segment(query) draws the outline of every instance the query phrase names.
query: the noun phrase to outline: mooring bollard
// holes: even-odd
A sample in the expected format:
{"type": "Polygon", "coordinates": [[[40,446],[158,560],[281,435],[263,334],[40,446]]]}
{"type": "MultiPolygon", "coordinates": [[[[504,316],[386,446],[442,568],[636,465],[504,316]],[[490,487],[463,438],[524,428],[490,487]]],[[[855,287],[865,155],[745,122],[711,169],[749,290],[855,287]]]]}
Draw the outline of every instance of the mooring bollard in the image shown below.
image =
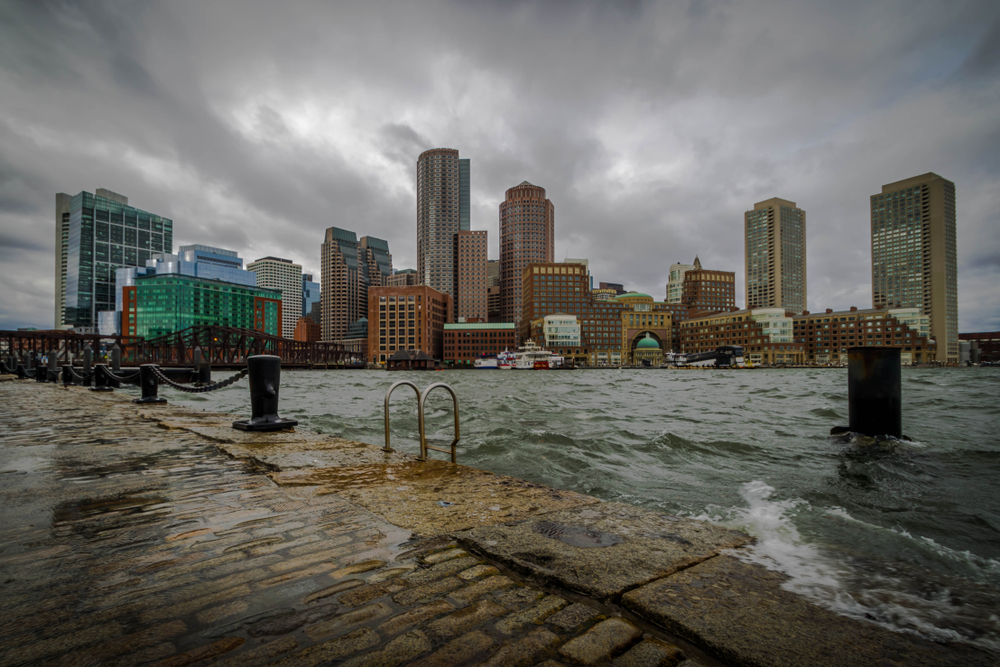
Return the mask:
{"type": "Polygon", "coordinates": [[[111,359],[111,370],[116,374],[121,374],[121,349],[117,342],[112,348],[111,359]]]}
{"type": "Polygon", "coordinates": [[[95,366],[94,377],[94,382],[95,386],[91,387],[90,391],[98,391],[102,392],[115,391],[109,384],[110,380],[107,367],[105,364],[99,364],[95,366]]]}
{"type": "Polygon", "coordinates": [[[196,386],[203,386],[211,384],[211,366],[209,362],[202,353],[201,348],[196,348],[194,353],[196,362],[195,364],[196,378],[196,386]]]}
{"type": "Polygon", "coordinates": [[[91,386],[93,375],[93,348],[88,344],[84,347],[83,354],[83,369],[82,373],[83,379],[81,382],[81,386],[91,386]]]}
{"type": "Polygon", "coordinates": [[[37,362],[35,368],[35,376],[36,382],[41,383],[45,383],[48,381],[47,374],[47,368],[42,362],[42,358],[38,356],[37,362]]]}
{"type": "Polygon", "coordinates": [[[247,358],[252,414],[251,419],[232,422],[233,428],[248,431],[266,431],[284,429],[297,425],[297,420],[284,420],[277,415],[279,399],[280,373],[280,357],[271,355],[255,355],[247,358]]]}
{"type": "Polygon", "coordinates": [[[158,404],[167,403],[166,399],[158,397],[158,379],[155,373],[153,364],[145,364],[140,367],[140,383],[142,394],[141,398],[133,400],[133,403],[142,404],[158,404]]]}
{"type": "Polygon", "coordinates": [[[47,382],[58,383],[59,378],[58,375],[58,367],[57,350],[51,350],[48,356],[47,382]]]}
{"type": "Polygon", "coordinates": [[[66,364],[62,366],[62,378],[64,387],[68,387],[73,384],[73,380],[72,369],[71,365],[66,364]]]}
{"type": "Polygon", "coordinates": [[[901,357],[899,348],[854,347],[848,349],[849,428],[851,432],[872,436],[889,436],[897,438],[902,437],[901,402],[901,357]]]}

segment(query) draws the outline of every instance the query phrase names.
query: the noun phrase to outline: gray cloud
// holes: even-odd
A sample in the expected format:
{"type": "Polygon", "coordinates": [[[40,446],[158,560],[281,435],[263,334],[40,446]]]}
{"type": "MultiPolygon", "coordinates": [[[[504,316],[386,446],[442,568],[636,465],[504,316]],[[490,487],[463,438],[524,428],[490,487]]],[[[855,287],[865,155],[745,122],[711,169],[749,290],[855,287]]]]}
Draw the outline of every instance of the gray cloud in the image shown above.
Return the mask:
{"type": "Polygon", "coordinates": [[[472,159],[473,228],[490,231],[491,257],[498,257],[497,207],[506,189],[526,179],[544,187],[556,205],[557,257],[588,257],[597,280],[617,281],[660,297],[671,263],[700,257],[706,266],[735,271],[742,290],[744,210],[773,195],[794,200],[808,212],[810,309],[870,304],[868,198],[886,183],[932,170],[956,182],[959,208],[959,288],[961,330],[997,328],[1000,257],[996,211],[1000,209],[1000,132],[996,112],[1000,95],[1000,6],[989,2],[959,2],[913,10],[907,2],[502,2],[370,3],[356,7],[326,2],[253,3],[220,2],[8,2],[0,39],[0,327],[51,325],[53,194],[105,187],[128,195],[132,204],[173,218],[176,244],[199,242],[234,248],[247,260],[269,254],[292,258],[317,274],[323,229],[333,225],[388,239],[397,267],[415,267],[415,160],[422,150],[445,145],[472,159]]]}

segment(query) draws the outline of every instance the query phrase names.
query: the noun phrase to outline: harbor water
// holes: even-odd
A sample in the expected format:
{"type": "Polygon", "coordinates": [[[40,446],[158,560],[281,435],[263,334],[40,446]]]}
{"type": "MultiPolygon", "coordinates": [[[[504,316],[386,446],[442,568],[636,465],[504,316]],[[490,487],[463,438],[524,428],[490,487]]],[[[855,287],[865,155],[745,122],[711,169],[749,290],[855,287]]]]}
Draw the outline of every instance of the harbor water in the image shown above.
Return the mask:
{"type": "MultiPolygon", "coordinates": [[[[933,639],[961,641],[1000,651],[1000,370],[992,368],[903,369],[903,432],[913,440],[886,447],[828,436],[831,427],[848,423],[846,369],[700,371],[696,370],[456,371],[437,373],[366,371],[282,371],[280,416],[299,420],[299,427],[382,446],[383,442],[383,399],[389,384],[405,378],[421,386],[446,381],[459,395],[461,420],[459,463],[556,487],[739,528],[758,538],[746,557],[789,575],[788,587],[833,610],[933,639]]],[[[171,402],[249,416],[249,397],[245,382],[223,391],[195,395],[160,389],[171,402]]],[[[417,453],[416,401],[412,390],[402,387],[392,396],[393,447],[417,453]]],[[[428,436],[432,445],[447,446],[452,436],[451,400],[446,391],[435,391],[428,400],[428,436]]]]}

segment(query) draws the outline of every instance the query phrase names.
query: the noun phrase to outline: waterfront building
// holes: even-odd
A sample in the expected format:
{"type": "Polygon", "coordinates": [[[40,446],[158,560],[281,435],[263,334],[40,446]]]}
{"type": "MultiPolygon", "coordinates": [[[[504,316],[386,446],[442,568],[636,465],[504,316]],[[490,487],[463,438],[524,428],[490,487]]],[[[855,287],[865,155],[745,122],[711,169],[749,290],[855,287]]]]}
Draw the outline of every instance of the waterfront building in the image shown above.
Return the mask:
{"type": "MultiPolygon", "coordinates": [[[[666,302],[676,304],[682,301],[684,277],[687,271],[696,269],[695,265],[689,265],[676,263],[670,266],[669,273],[668,282],[666,286],[666,302]]],[[[700,263],[696,256],[696,262],[700,263]]]]}
{"type": "Polygon", "coordinates": [[[443,359],[443,336],[444,324],[452,321],[453,306],[451,296],[426,285],[400,287],[376,287],[368,291],[368,342],[366,358],[371,358],[374,363],[383,364],[398,350],[421,350],[435,359],[443,359]]]}
{"type": "Polygon", "coordinates": [[[343,339],[349,325],[367,314],[368,297],[367,262],[362,262],[357,236],[354,232],[331,226],[326,230],[325,239],[321,246],[321,328],[323,341],[331,341],[343,339]]]}
{"type": "Polygon", "coordinates": [[[599,288],[591,290],[592,298],[596,301],[608,301],[615,298],[618,294],[617,290],[610,288],[599,288]]]}
{"type": "Polygon", "coordinates": [[[127,197],[99,187],[95,194],[83,191],[74,196],[63,193],[56,194],[55,284],[56,328],[68,327],[84,332],[97,332],[98,312],[115,310],[115,270],[125,267],[143,267],[154,253],[172,253],[172,223],[170,219],[129,206],[127,197]]]}
{"type": "Polygon", "coordinates": [[[369,236],[365,236],[360,239],[359,250],[363,264],[366,268],[369,287],[384,286],[392,275],[392,260],[387,241],[369,236]]]}
{"type": "Polygon", "coordinates": [[[279,290],[282,295],[283,329],[279,335],[285,338],[293,338],[298,321],[302,314],[302,292],[303,278],[301,265],[294,263],[287,259],[270,256],[256,260],[247,265],[247,270],[256,273],[256,286],[279,290]]]}
{"type": "Polygon", "coordinates": [[[663,351],[655,339],[647,333],[646,336],[638,341],[633,352],[633,363],[636,365],[658,367],[663,363],[663,351]]]}
{"type": "Polygon", "coordinates": [[[954,183],[932,172],[882,186],[881,193],[871,196],[872,291],[874,307],[916,307],[930,317],[931,337],[937,342],[937,361],[957,363],[959,353],[957,279],[956,204],[954,183]]]}
{"type": "Polygon", "coordinates": [[[777,198],[772,198],[755,204],[753,210],[745,212],[745,248],[746,308],[782,308],[796,312],[803,312],[807,307],[806,220],[806,212],[796,206],[795,202],[777,198]]]}
{"type": "Polygon", "coordinates": [[[417,162],[417,256],[419,283],[455,297],[455,236],[459,231],[470,230],[470,160],[460,158],[458,149],[438,148],[422,152],[417,162]]]}
{"type": "Polygon", "coordinates": [[[782,308],[756,308],[693,317],[681,323],[680,350],[684,353],[694,353],[712,351],[721,346],[740,346],[744,348],[745,359],[755,364],[803,364],[805,359],[805,344],[795,340],[793,333],[793,312],[782,308]]]}
{"type": "Polygon", "coordinates": [[[446,365],[463,366],[472,366],[476,358],[485,355],[495,355],[506,350],[515,351],[517,344],[517,332],[513,323],[477,323],[462,322],[458,323],[446,323],[443,328],[443,360],[446,365]]]}
{"type": "Polygon", "coordinates": [[[487,286],[487,231],[462,230],[455,235],[455,280],[456,310],[458,319],[480,319],[484,321],[488,320],[487,286]]]}
{"type": "Polygon", "coordinates": [[[419,276],[416,270],[412,269],[402,269],[397,271],[385,279],[385,286],[391,286],[395,287],[419,285],[419,276]]]}
{"type": "Polygon", "coordinates": [[[256,330],[279,337],[282,332],[282,304],[280,291],[176,273],[138,275],[133,286],[123,288],[123,303],[122,322],[123,335],[148,339],[170,334],[198,325],[215,325],[256,330]]]}
{"type": "Polygon", "coordinates": [[[297,322],[293,336],[293,340],[301,342],[314,342],[321,340],[321,327],[311,316],[301,316],[297,322]]]}
{"type": "Polygon", "coordinates": [[[735,272],[729,272],[703,269],[697,256],[691,269],[685,271],[682,283],[681,302],[691,314],[722,311],[735,309],[735,272]]]}
{"type": "Polygon", "coordinates": [[[589,260],[582,258],[567,258],[563,260],[563,263],[568,264],[578,264],[583,265],[586,269],[589,281],[588,287],[593,291],[594,288],[593,277],[589,270],[589,260]]]}
{"type": "MultiPolygon", "coordinates": [[[[504,201],[499,206],[500,232],[501,315],[503,320],[520,324],[524,315],[521,282],[524,269],[531,263],[554,262],[554,205],[546,196],[545,189],[524,181],[518,185],[507,190],[504,201]]],[[[532,320],[528,316],[525,326],[532,320]]],[[[586,277],[585,266],[582,276],[586,277]]]]}
{"type": "Polygon", "coordinates": [[[577,316],[563,313],[556,313],[542,317],[542,338],[537,342],[547,347],[561,348],[577,348],[581,346],[581,328],[577,316]]]}
{"type": "Polygon", "coordinates": [[[669,347],[671,338],[672,313],[670,304],[654,301],[650,295],[633,292],[625,293],[607,301],[593,300],[589,288],[589,280],[584,265],[552,263],[537,263],[526,266],[522,276],[523,300],[521,339],[533,338],[540,341],[545,339],[544,324],[546,316],[560,314],[576,316],[580,327],[580,345],[556,347],[553,351],[578,365],[616,365],[632,363],[633,352],[639,340],[649,333],[663,349],[669,347]]]}
{"type": "Polygon", "coordinates": [[[835,311],[828,309],[823,313],[811,313],[807,311],[793,317],[793,333],[795,340],[805,345],[805,363],[846,365],[848,348],[874,346],[899,347],[903,365],[925,363],[933,360],[936,352],[936,345],[930,334],[930,318],[920,312],[920,308],[881,308],[862,310],[852,307],[847,311],[835,311]]]}
{"type": "MultiPolygon", "coordinates": [[[[302,316],[312,316],[313,310],[313,305],[320,303],[321,294],[320,283],[313,281],[313,274],[302,273],[302,316]]],[[[318,326],[321,321],[318,316],[317,312],[316,322],[318,326]]]]}
{"type": "Polygon", "coordinates": [[[975,363],[987,363],[994,364],[1000,362],[1000,332],[983,332],[979,333],[965,333],[959,334],[960,341],[970,343],[970,348],[971,361],[975,363]]]}

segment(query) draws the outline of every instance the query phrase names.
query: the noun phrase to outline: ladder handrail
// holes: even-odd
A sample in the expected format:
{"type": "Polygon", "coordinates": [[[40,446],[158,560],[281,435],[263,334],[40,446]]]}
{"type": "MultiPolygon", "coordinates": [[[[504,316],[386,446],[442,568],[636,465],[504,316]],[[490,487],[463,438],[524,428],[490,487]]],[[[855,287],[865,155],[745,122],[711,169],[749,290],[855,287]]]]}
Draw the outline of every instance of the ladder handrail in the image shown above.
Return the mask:
{"type": "Polygon", "coordinates": [[[427,453],[428,449],[451,454],[451,463],[457,463],[456,446],[460,438],[459,419],[459,412],[457,395],[451,387],[444,383],[434,383],[426,388],[419,400],[418,420],[420,433],[421,447],[421,460],[427,460],[427,453]],[[453,401],[453,408],[455,424],[454,427],[455,436],[450,446],[449,450],[430,446],[428,445],[425,431],[424,408],[425,401],[430,392],[437,388],[444,388],[451,394],[453,401]]]}
{"type": "MultiPolygon", "coordinates": [[[[421,393],[418,387],[412,382],[404,380],[395,383],[387,390],[384,401],[385,446],[384,451],[389,452],[393,451],[390,445],[389,401],[392,393],[396,388],[402,385],[406,385],[412,387],[416,393],[419,407],[421,397],[421,393]]],[[[418,420],[420,424],[421,432],[423,432],[423,421],[422,414],[418,411],[418,420]]]]}

